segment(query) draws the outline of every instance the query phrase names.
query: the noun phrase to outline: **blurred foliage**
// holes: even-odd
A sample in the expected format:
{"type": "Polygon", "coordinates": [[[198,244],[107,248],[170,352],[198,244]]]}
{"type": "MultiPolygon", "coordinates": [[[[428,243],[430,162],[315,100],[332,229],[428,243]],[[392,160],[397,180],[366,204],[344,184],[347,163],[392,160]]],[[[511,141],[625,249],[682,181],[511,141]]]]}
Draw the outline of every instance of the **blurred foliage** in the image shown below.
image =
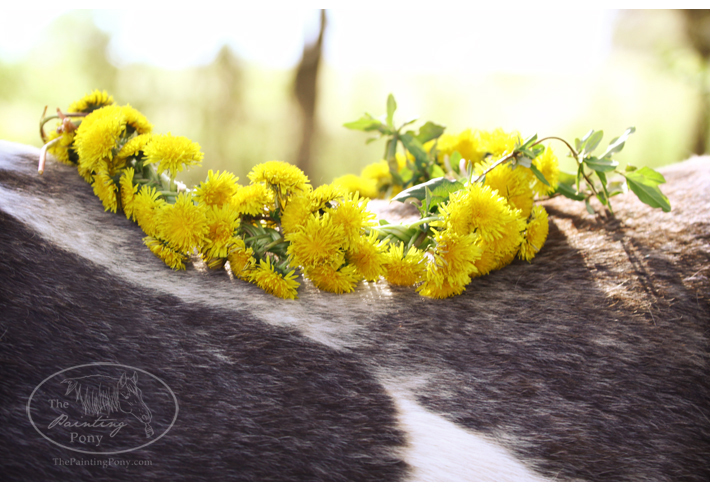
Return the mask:
{"type": "MultiPolygon", "coordinates": [[[[354,73],[336,72],[325,63],[320,74],[318,112],[320,137],[315,141],[312,183],[317,186],[347,172],[359,173],[362,167],[382,158],[381,147],[363,145],[365,137],[342,127],[366,110],[378,117],[385,95],[396,92],[400,105],[413,111],[402,115],[403,121],[421,115],[447,126],[447,132],[457,133],[466,128],[517,130],[524,134],[555,134],[569,137],[586,133],[591,128],[603,127],[611,134],[621,134],[627,126],[637,126],[634,145],[624,152],[624,163],[656,168],[689,157],[693,147],[693,130],[697,122],[697,88],[668,68],[668,63],[654,39],[670,40],[675,54],[687,43],[682,23],[674,11],[618,15],[614,49],[602,68],[587,73],[531,75],[457,73],[455,66],[450,73],[415,74],[402,72],[354,73]]],[[[243,184],[248,169],[266,160],[296,161],[300,134],[298,110],[292,92],[294,70],[269,70],[246,63],[226,46],[211,64],[178,71],[134,64],[118,70],[106,57],[109,36],[94,25],[91,13],[76,11],[56,19],[24,61],[11,63],[0,60],[0,138],[41,146],[37,123],[45,105],[64,107],[97,87],[112,93],[119,104],[131,104],[148,117],[157,132],[182,135],[200,143],[205,154],[204,166],[182,174],[189,186],[205,178],[208,169],[233,171],[243,184]]]]}

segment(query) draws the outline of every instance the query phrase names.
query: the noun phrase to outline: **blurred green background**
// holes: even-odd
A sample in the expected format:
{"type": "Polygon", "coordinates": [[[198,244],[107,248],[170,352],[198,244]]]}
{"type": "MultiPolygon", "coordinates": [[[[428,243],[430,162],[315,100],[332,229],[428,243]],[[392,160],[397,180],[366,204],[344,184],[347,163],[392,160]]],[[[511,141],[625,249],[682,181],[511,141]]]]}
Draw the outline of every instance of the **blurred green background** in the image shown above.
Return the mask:
{"type": "Polygon", "coordinates": [[[384,113],[386,96],[391,92],[398,99],[397,121],[412,115],[447,126],[447,132],[458,132],[467,128],[517,130],[523,134],[554,135],[573,140],[593,128],[605,130],[605,143],[631,125],[638,129],[619,156],[620,162],[657,167],[681,160],[707,148],[708,54],[702,50],[703,36],[710,40],[710,17],[670,10],[649,11],[561,12],[434,12],[326,12],[322,49],[318,49],[319,12],[263,13],[257,19],[238,12],[204,13],[202,17],[174,22],[172,37],[160,38],[158,24],[136,23],[130,32],[121,32],[131,25],[130,15],[107,12],[69,11],[53,16],[0,11],[0,101],[0,138],[40,146],[38,122],[44,106],[63,108],[95,88],[108,90],[119,104],[132,104],[155,125],[155,132],[186,136],[200,143],[205,154],[203,166],[180,175],[189,186],[205,178],[208,169],[231,170],[245,183],[250,167],[268,160],[298,161],[305,117],[294,88],[299,68],[316,81],[312,146],[304,164],[314,186],[346,173],[359,173],[362,167],[381,158],[384,142],[365,145],[366,135],[343,128],[342,123],[359,118],[366,111],[376,115],[384,113]],[[266,38],[280,58],[272,64],[267,51],[259,58],[248,51],[266,43],[266,38]],[[19,33],[24,21],[34,26],[22,40],[7,29],[11,26],[19,33]],[[252,29],[266,37],[252,35],[240,44],[233,37],[252,29]],[[205,46],[200,56],[190,58],[188,48],[205,46]],[[158,54],[141,58],[141,47],[158,54]],[[134,53],[120,46],[133,41],[134,53]],[[179,61],[171,65],[160,62],[169,57],[179,61]]]}

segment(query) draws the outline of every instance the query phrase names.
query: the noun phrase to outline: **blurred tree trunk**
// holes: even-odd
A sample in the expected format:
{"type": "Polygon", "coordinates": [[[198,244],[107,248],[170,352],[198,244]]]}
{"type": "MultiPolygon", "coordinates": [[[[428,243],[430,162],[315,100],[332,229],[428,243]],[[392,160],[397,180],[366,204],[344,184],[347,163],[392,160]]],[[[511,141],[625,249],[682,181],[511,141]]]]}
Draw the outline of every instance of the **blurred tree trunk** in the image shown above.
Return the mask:
{"type": "Polygon", "coordinates": [[[298,67],[294,83],[294,93],[299,105],[301,113],[301,140],[296,165],[303,170],[306,175],[311,175],[312,167],[311,154],[312,144],[317,133],[316,111],[318,71],[322,56],[322,47],[326,24],[326,11],[321,9],[319,34],[317,40],[312,44],[304,46],[302,59],[298,67]]]}
{"type": "Polygon", "coordinates": [[[703,61],[703,66],[700,90],[700,102],[698,110],[698,121],[696,125],[693,150],[696,155],[703,155],[707,153],[708,135],[710,127],[710,48],[710,10],[695,9],[697,10],[683,10],[688,38],[692,47],[701,57],[703,61]]]}

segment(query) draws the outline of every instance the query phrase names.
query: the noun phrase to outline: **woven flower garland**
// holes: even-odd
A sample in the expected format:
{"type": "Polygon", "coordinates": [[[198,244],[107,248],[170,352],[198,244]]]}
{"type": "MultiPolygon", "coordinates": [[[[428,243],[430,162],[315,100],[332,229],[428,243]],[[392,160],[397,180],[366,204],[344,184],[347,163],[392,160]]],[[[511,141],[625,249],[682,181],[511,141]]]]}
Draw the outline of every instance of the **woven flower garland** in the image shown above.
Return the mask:
{"type": "MultiPolygon", "coordinates": [[[[96,90],[70,105],[67,112],[43,118],[40,127],[44,145],[40,161],[40,174],[44,169],[44,155],[47,150],[63,163],[77,166],[78,172],[91,186],[107,212],[122,212],[147,234],[143,241],[149,250],[173,270],[184,270],[188,261],[201,260],[211,269],[223,269],[275,296],[286,299],[297,298],[299,273],[321,290],[339,294],[351,292],[359,282],[385,280],[396,286],[414,286],[421,295],[441,299],[462,293],[473,278],[504,267],[517,257],[530,262],[544,245],[548,232],[547,211],[534,200],[560,190],[560,173],[556,155],[533,138],[523,142],[518,133],[467,130],[457,135],[444,134],[443,127],[427,122],[417,134],[399,132],[391,122],[394,109],[388,100],[388,125],[369,116],[345,126],[366,131],[379,130],[390,137],[386,159],[365,167],[360,176],[347,175],[314,189],[303,171],[286,162],[274,161],[257,164],[248,175],[249,185],[240,185],[233,173],[209,171],[205,180],[191,190],[175,179],[182,170],[200,164],[204,157],[199,144],[181,136],[152,133],[152,126],[140,112],[128,105],[119,107],[107,93],[96,90]],[[367,208],[368,199],[392,197],[401,201],[414,201],[421,211],[421,220],[408,225],[379,222],[367,208]],[[45,135],[44,123],[58,117],[57,128],[45,135]],[[392,152],[400,140],[405,152],[392,152]]],[[[571,191],[588,201],[579,186],[571,191]]]]}

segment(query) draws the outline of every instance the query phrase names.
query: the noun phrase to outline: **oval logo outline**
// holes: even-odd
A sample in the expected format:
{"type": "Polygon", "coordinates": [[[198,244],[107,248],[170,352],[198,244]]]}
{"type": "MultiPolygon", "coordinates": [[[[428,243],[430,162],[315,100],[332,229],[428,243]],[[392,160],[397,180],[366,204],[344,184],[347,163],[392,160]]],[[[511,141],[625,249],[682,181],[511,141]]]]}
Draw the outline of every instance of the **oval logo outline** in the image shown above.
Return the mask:
{"type": "Polygon", "coordinates": [[[171,388],[160,378],[143,369],[117,363],[101,362],[85,364],[70,367],[57,372],[46,378],[35,387],[28,400],[26,410],[28,418],[33,427],[41,436],[54,445],[64,448],[68,450],[87,454],[104,455],[119,454],[134,451],[148,446],[159,440],[171,430],[177,419],[179,411],[179,406],[177,398],[171,388]],[[141,372],[162,384],[167,390],[171,397],[175,407],[175,411],[172,420],[165,430],[157,437],[150,441],[139,446],[123,450],[97,452],[73,448],[55,441],[41,431],[36,425],[31,413],[33,399],[38,390],[48,381],[65,372],[72,370],[88,367],[95,367],[97,366],[104,366],[119,367],[141,372]]]}

